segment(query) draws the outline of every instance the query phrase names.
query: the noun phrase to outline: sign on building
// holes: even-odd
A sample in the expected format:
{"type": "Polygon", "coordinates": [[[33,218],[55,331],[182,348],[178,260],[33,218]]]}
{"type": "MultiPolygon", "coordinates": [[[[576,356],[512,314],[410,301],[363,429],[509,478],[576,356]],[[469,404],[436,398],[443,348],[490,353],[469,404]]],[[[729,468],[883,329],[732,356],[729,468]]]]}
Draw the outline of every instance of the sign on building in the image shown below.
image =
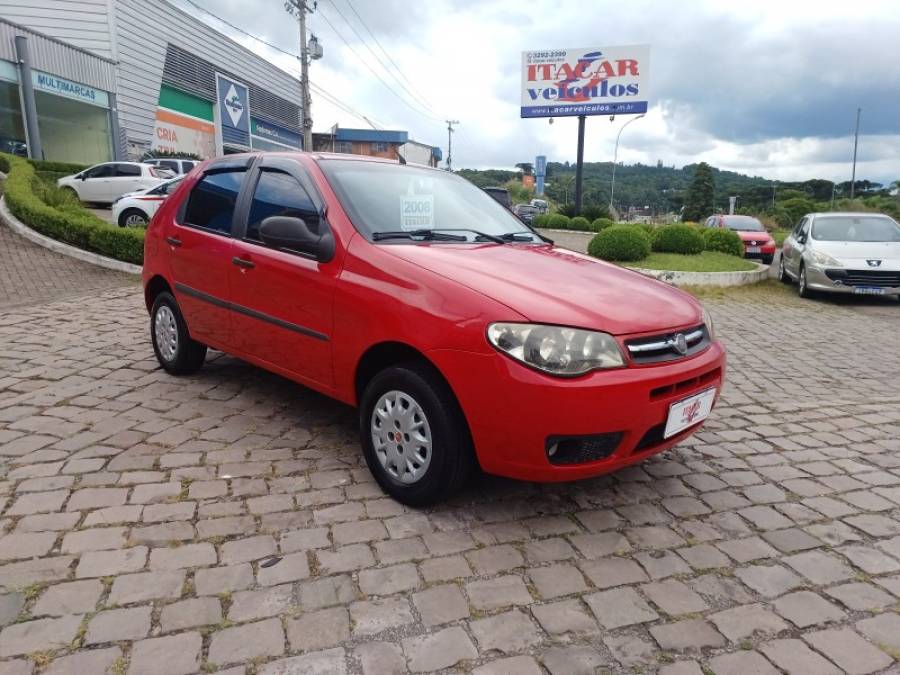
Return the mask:
{"type": "Polygon", "coordinates": [[[228,145],[239,150],[250,150],[250,125],[249,92],[247,86],[221,74],[216,73],[216,104],[215,109],[217,140],[217,154],[224,154],[224,146],[228,145]]]}
{"type": "Polygon", "coordinates": [[[648,108],[648,86],[649,44],[598,48],[557,49],[522,52],[521,118],[542,117],[636,114],[646,113],[648,108]]]}

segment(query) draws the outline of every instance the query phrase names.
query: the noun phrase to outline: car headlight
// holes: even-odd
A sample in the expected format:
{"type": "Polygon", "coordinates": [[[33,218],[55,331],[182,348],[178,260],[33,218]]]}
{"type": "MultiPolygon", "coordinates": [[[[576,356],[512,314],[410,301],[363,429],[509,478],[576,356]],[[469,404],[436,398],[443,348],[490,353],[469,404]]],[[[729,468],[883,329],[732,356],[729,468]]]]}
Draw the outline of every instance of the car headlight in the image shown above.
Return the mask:
{"type": "Polygon", "coordinates": [[[713,320],[711,314],[704,307],[702,314],[703,322],[706,327],[707,332],[710,340],[713,341],[716,339],[716,333],[713,320]]]}
{"type": "Polygon", "coordinates": [[[488,326],[487,337],[490,343],[502,352],[527,365],[557,376],[578,376],[593,370],[624,367],[625,362],[616,340],[607,333],[541,324],[495,323],[488,326]]]}
{"type": "Polygon", "coordinates": [[[811,255],[816,264],[823,266],[834,266],[841,267],[842,265],[837,259],[826,253],[819,251],[812,251],[811,255]]]}

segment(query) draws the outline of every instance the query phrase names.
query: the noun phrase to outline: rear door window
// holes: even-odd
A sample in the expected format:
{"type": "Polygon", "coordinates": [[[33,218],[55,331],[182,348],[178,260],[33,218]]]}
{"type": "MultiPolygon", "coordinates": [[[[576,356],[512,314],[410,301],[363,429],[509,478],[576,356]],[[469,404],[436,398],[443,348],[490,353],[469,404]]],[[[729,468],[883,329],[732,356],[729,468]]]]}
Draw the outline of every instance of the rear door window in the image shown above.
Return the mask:
{"type": "Polygon", "coordinates": [[[129,164],[115,164],[115,176],[120,177],[130,177],[141,176],[141,170],[140,166],[129,164]]]}
{"type": "Polygon", "coordinates": [[[260,241],[259,228],[262,221],[271,216],[284,216],[302,218],[311,232],[318,232],[319,222],[318,210],[303,187],[294,177],[279,171],[263,169],[260,175],[250,208],[245,238],[252,241],[260,241]]]}
{"type": "Polygon", "coordinates": [[[244,170],[208,174],[201,179],[192,190],[185,210],[184,221],[186,225],[216,232],[230,237],[235,206],[245,172],[244,170]]]}

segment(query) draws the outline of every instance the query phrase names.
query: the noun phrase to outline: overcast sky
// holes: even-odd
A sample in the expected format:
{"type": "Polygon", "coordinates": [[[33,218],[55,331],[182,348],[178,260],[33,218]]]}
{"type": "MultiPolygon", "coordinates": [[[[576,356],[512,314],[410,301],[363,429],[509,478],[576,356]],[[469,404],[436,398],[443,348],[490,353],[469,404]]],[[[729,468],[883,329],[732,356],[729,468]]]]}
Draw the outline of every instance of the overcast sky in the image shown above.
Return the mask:
{"type": "MultiPolygon", "coordinates": [[[[650,112],[622,133],[618,160],[680,166],[702,160],[720,168],[791,181],[816,177],[849,181],[856,107],[863,107],[857,177],[886,182],[900,179],[900,14],[896,0],[868,0],[859,3],[786,0],[589,2],[582,0],[437,0],[322,0],[308,22],[326,54],[311,66],[311,81],[381,127],[407,130],[415,140],[447,149],[446,118],[460,120],[453,146],[453,168],[507,168],[545,153],[551,161],[575,161],[576,118],[519,119],[521,51],[532,49],[650,44],[650,112]]],[[[278,0],[195,0],[200,6],[287,51],[298,51],[299,29],[278,0]]],[[[612,161],[616,133],[627,117],[609,118],[588,118],[585,151],[586,161],[612,161]]],[[[231,30],[180,0],[171,0],[287,70],[299,74],[299,62],[231,30]]],[[[336,123],[343,127],[366,127],[365,122],[313,93],[314,130],[325,131],[336,123]]]]}

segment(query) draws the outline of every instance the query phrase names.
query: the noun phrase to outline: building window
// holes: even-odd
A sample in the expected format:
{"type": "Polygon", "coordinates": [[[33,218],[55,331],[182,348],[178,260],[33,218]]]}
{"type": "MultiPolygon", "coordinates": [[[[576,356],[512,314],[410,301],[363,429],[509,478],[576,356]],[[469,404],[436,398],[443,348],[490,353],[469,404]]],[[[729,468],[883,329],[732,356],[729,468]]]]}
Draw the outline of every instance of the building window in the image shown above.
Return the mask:
{"type": "Polygon", "coordinates": [[[111,142],[109,118],[109,111],[103,108],[39,91],[34,92],[37,111],[39,131],[45,159],[64,162],[76,162],[84,164],[92,164],[111,160],[111,142]]]}
{"type": "Polygon", "coordinates": [[[23,156],[27,155],[25,140],[24,122],[22,118],[19,94],[17,84],[0,81],[0,152],[23,156]]]}
{"type": "Polygon", "coordinates": [[[388,144],[384,142],[372,142],[372,148],[373,152],[379,152],[383,153],[388,151],[388,144]]]}
{"type": "Polygon", "coordinates": [[[352,154],[353,150],[351,142],[345,141],[336,141],[334,144],[334,152],[341,153],[352,154]]]}

